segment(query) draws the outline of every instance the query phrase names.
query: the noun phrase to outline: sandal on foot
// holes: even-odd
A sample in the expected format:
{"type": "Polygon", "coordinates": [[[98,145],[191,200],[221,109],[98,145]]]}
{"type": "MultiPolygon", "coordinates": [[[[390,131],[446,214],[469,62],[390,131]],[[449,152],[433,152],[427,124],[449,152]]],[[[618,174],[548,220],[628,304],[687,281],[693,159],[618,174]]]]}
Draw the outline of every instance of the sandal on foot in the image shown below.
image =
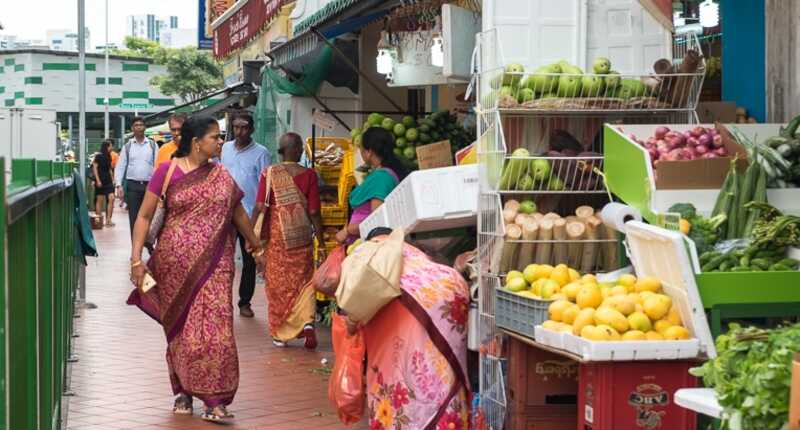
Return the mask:
{"type": "Polygon", "coordinates": [[[272,342],[274,347],[279,348],[285,348],[287,345],[287,343],[274,338],[273,337],[272,342]]]}
{"type": "Polygon", "coordinates": [[[223,405],[212,408],[206,408],[201,418],[206,421],[218,423],[227,422],[233,419],[234,415],[227,411],[226,407],[223,405]]]}
{"type": "Polygon", "coordinates": [[[305,338],[304,347],[309,350],[315,350],[318,344],[316,336],[314,327],[311,325],[305,325],[302,336],[305,338]]]}
{"type": "Polygon", "coordinates": [[[191,396],[186,395],[182,394],[176,398],[173,409],[173,413],[177,415],[191,415],[193,412],[192,403],[193,401],[191,396]]]}

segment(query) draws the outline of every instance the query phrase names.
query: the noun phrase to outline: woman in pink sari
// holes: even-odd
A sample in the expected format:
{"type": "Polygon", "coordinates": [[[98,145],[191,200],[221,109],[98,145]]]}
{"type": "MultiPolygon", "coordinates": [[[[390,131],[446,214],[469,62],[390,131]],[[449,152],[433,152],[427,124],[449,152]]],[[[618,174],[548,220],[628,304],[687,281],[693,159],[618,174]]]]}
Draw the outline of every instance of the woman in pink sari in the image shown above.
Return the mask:
{"type": "MultiPolygon", "coordinates": [[[[445,430],[467,430],[468,426],[470,397],[467,370],[466,338],[469,303],[469,289],[463,277],[452,268],[435,263],[419,249],[406,243],[403,249],[403,267],[400,284],[402,295],[387,305],[362,327],[365,339],[367,360],[367,406],[369,410],[370,430],[406,429],[445,430]]],[[[387,229],[376,229],[373,234],[385,234],[387,229]]],[[[356,329],[348,320],[348,328],[352,332],[356,329]]]]}
{"type": "Polygon", "coordinates": [[[264,253],[240,202],[243,194],[225,168],[208,160],[218,156],[222,142],[217,121],[208,117],[194,117],[185,122],[182,127],[180,145],[172,160],[159,166],[150,183],[134,227],[131,263],[131,279],[134,285],[141,286],[146,273],[151,273],[157,285],[145,293],[141,288],[134,289],[127,302],[137,306],[162,325],[168,344],[166,356],[174,395],[178,395],[174,407],[175,414],[192,414],[193,397],[197,397],[206,405],[202,418],[209,421],[223,421],[233,418],[226,408],[233,400],[239,381],[238,357],[233,330],[232,286],[235,272],[234,260],[236,229],[246,237],[253,256],[262,261],[264,253]],[[146,265],[141,261],[142,249],[165,182],[167,186],[165,196],[166,215],[154,252],[146,265]]]}

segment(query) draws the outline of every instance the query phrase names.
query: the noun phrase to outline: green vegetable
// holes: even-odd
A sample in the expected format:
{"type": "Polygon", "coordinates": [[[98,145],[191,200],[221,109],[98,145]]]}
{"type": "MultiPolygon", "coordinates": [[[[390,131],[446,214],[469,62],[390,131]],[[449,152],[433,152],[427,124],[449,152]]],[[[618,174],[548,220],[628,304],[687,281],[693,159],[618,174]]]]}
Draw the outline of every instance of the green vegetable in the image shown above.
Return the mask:
{"type": "Polygon", "coordinates": [[[735,263],[731,263],[731,261],[727,260],[722,262],[719,266],[719,271],[724,272],[728,271],[732,268],[735,267],[735,263]]]}
{"type": "Polygon", "coordinates": [[[751,267],[742,265],[743,266],[738,266],[731,269],[730,271],[733,272],[747,272],[752,271],[751,267]]]}
{"type": "Polygon", "coordinates": [[[716,338],[717,357],[690,371],[692,375],[703,378],[704,385],[715,389],[726,418],[722,427],[734,430],[784,430],[788,420],[788,410],[791,375],[792,353],[800,350],[800,324],[767,330],[751,327],[746,329],[732,323],[729,332],[716,338]]]}
{"type": "Polygon", "coordinates": [[[517,183],[523,176],[527,174],[529,162],[527,159],[530,155],[527,149],[523,148],[518,148],[512,153],[511,157],[507,162],[502,174],[499,185],[499,190],[513,190],[517,189],[517,183]]]}
{"type": "Polygon", "coordinates": [[[780,264],[789,267],[793,270],[797,268],[798,264],[800,264],[800,262],[797,260],[790,258],[785,258],[781,260],[776,264],[780,264]]]}
{"type": "Polygon", "coordinates": [[[754,267],[758,267],[765,270],[769,268],[770,264],[769,260],[760,258],[756,258],[758,259],[753,259],[750,264],[754,267]]]}
{"type": "Polygon", "coordinates": [[[728,214],[728,218],[726,238],[731,239],[738,238],[737,234],[738,230],[738,223],[740,208],[738,204],[738,198],[743,180],[742,175],[734,171],[733,173],[734,177],[731,193],[733,196],[728,214]]]}
{"type": "Polygon", "coordinates": [[[728,213],[724,208],[728,195],[731,190],[735,176],[730,173],[735,170],[735,161],[732,161],[728,173],[718,196],[711,214],[712,217],[716,216],[720,214],[726,214],[728,213]]]}
{"type": "Polygon", "coordinates": [[[735,227],[734,232],[736,238],[745,237],[744,234],[748,216],[747,210],[744,206],[752,200],[755,193],[756,185],[761,171],[758,161],[758,155],[756,155],[756,161],[750,163],[745,173],[738,198],[738,203],[736,208],[737,214],[737,223],[735,227]]]}
{"type": "Polygon", "coordinates": [[[721,263],[727,259],[727,255],[720,255],[710,260],[709,262],[702,266],[701,270],[702,272],[706,272],[711,271],[718,268],[721,264],[721,263]]]}
{"type": "Polygon", "coordinates": [[[716,251],[709,251],[702,253],[699,257],[699,261],[701,265],[703,265],[707,263],[717,256],[722,255],[720,252],[716,251]]]}
{"type": "Polygon", "coordinates": [[[687,220],[691,222],[697,215],[697,211],[693,204],[689,203],[678,203],[671,206],[668,210],[668,212],[673,213],[679,213],[682,218],[687,220]]]}
{"type": "Polygon", "coordinates": [[[774,264],[769,267],[769,271],[793,271],[794,269],[790,267],[783,265],[779,263],[775,263],[777,264],[774,264]]]}
{"type": "MultiPolygon", "coordinates": [[[[755,186],[755,190],[752,199],[753,202],[763,203],[767,203],[767,178],[766,171],[759,169],[759,175],[755,186]]],[[[759,217],[761,210],[756,207],[747,207],[746,211],[747,215],[747,218],[743,232],[742,231],[743,237],[751,237],[755,222],[759,217]]]]}

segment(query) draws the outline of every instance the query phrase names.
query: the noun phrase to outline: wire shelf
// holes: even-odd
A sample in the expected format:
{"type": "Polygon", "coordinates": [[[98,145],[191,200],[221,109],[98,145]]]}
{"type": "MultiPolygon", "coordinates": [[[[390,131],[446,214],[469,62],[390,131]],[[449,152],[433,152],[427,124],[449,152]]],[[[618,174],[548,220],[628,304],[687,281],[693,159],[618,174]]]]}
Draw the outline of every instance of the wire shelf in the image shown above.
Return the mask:
{"type": "Polygon", "coordinates": [[[602,172],[603,166],[603,156],[598,154],[590,156],[558,157],[549,156],[517,157],[512,156],[504,157],[504,168],[497,186],[498,191],[504,194],[555,193],[605,193],[605,187],[601,177],[597,172],[602,172]]]}
{"type": "Polygon", "coordinates": [[[480,407],[485,418],[485,422],[475,430],[503,430],[505,422],[507,408],[506,377],[507,360],[486,355],[481,357],[481,374],[485,376],[486,385],[481,387],[480,407]]]}
{"type": "Polygon", "coordinates": [[[499,110],[521,114],[561,114],[568,112],[603,114],[611,112],[624,112],[630,114],[681,111],[694,111],[698,103],[705,74],[705,63],[699,43],[695,35],[673,39],[673,60],[659,60],[654,66],[655,73],[598,74],[569,69],[565,66],[552,67],[548,69],[538,68],[533,65],[506,65],[496,30],[491,30],[478,35],[479,64],[477,105],[479,111],[499,110]],[[681,68],[685,58],[689,58],[697,67],[681,68]]]}

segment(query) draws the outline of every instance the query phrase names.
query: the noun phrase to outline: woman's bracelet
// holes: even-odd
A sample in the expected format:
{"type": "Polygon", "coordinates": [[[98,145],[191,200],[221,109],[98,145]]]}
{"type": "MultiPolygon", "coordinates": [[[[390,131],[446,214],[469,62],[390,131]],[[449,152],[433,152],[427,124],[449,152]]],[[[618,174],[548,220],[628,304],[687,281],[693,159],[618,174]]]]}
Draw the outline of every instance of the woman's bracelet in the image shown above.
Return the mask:
{"type": "Polygon", "coordinates": [[[255,251],[250,254],[254,257],[259,257],[263,255],[265,251],[263,248],[261,248],[256,251],[255,251]]]}
{"type": "Polygon", "coordinates": [[[132,262],[130,267],[133,268],[139,266],[143,264],[141,260],[136,260],[138,261],[132,262]]]}

